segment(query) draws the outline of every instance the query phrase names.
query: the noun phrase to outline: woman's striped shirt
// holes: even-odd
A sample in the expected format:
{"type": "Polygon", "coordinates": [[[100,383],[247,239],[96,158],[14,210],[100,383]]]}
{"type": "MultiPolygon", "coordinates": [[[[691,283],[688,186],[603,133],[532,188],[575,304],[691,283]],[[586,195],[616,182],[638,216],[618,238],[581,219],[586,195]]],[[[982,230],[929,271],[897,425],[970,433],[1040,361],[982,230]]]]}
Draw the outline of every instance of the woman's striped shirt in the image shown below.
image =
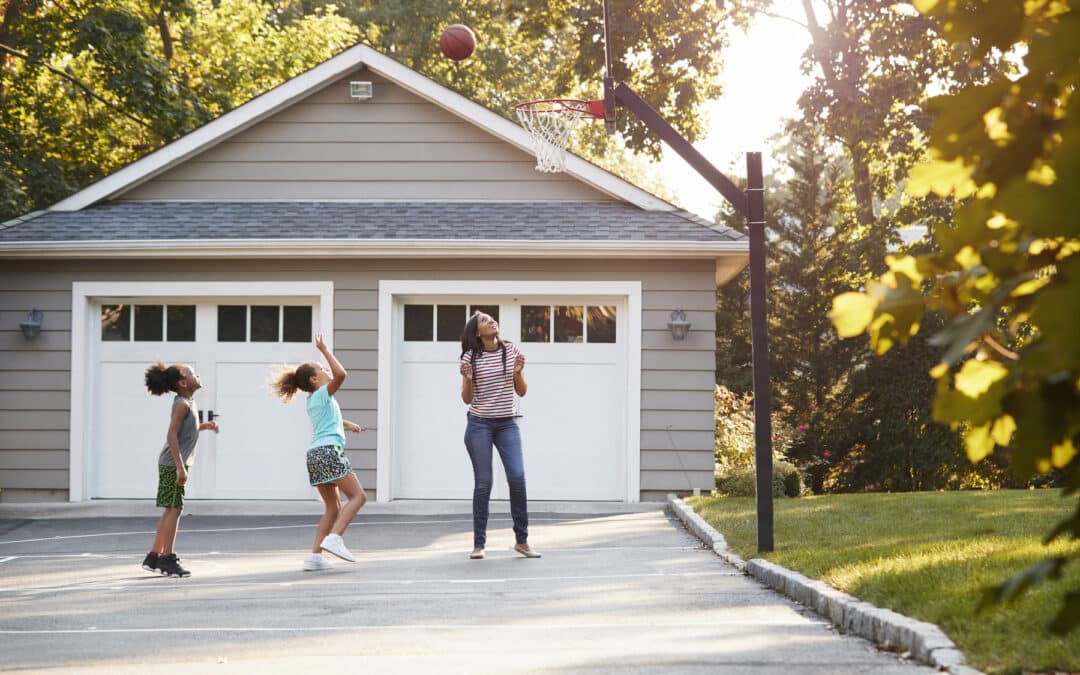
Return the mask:
{"type": "MultiPolygon", "coordinates": [[[[513,380],[514,364],[519,351],[514,343],[504,342],[506,349],[505,372],[504,371],[503,352],[501,346],[493,351],[481,351],[478,355],[473,382],[473,398],[468,412],[479,417],[490,418],[514,417],[514,391],[513,380]]],[[[461,361],[471,369],[473,353],[469,351],[462,356],[461,361]]]]}

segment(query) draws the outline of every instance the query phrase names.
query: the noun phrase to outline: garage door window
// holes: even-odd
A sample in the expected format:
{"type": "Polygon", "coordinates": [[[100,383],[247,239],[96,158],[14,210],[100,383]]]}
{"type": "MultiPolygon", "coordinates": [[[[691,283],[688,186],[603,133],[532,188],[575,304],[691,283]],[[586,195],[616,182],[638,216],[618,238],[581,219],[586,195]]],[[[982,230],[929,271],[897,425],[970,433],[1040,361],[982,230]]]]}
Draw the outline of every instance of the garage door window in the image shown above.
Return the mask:
{"type": "Polygon", "coordinates": [[[521,310],[522,341],[542,343],[605,343],[610,344],[616,342],[616,306],[584,306],[522,305],[521,310]]]}
{"type": "Polygon", "coordinates": [[[403,333],[405,342],[459,342],[464,324],[472,314],[478,311],[488,314],[499,321],[499,305],[474,305],[448,304],[431,305],[405,304],[404,309],[404,324],[403,333]]]}
{"type": "Polygon", "coordinates": [[[195,340],[195,305],[148,305],[104,304],[101,310],[101,338],[103,342],[159,342],[163,341],[178,342],[190,342],[195,340]]]}
{"type": "Polygon", "coordinates": [[[218,342],[309,342],[312,338],[312,319],[313,311],[311,306],[244,305],[217,305],[218,342]]]}

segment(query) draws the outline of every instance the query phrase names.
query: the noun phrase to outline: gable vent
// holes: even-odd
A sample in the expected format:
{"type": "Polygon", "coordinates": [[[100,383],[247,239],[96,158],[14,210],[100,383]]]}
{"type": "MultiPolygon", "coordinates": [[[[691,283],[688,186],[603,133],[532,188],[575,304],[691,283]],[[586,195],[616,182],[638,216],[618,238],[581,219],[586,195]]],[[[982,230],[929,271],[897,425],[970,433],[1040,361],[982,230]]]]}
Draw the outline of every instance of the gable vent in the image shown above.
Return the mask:
{"type": "Polygon", "coordinates": [[[352,81],[350,84],[350,94],[351,98],[359,100],[367,100],[372,98],[373,92],[372,82],[368,81],[352,81]]]}

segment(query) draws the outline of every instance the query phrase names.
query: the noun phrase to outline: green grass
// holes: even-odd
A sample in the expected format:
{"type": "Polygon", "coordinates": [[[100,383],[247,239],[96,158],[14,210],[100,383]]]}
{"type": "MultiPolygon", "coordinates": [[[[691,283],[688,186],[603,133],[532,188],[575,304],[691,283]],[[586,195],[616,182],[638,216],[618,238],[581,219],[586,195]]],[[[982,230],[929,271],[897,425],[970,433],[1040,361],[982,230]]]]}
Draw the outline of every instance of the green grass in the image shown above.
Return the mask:
{"type": "Polygon", "coordinates": [[[1080,588],[1080,560],[1069,564],[1063,579],[1040,585],[1009,606],[974,615],[981,591],[1047,555],[1080,551],[1078,542],[1042,546],[1041,536],[1076,507],[1076,499],[1063,499],[1060,490],[834,495],[775,501],[775,551],[762,557],[757,554],[754,498],[697,497],[686,501],[724,535],[733,551],[745,559],[760,557],[818,579],[859,598],[918,619],[938,624],[964,652],[969,665],[991,673],[1012,673],[1027,670],[1080,671],[1080,628],[1064,638],[1051,636],[1044,627],[1058,609],[1065,590],[1080,588]]]}

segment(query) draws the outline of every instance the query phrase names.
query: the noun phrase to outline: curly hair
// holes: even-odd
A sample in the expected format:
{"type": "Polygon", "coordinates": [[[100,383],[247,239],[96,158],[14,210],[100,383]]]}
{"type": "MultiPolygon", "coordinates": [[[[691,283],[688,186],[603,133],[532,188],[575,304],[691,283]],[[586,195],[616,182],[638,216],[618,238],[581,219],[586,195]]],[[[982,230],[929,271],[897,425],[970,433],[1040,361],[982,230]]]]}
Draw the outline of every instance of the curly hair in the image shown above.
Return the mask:
{"type": "Polygon", "coordinates": [[[175,364],[168,366],[160,361],[147,367],[144,376],[144,384],[152,395],[159,396],[171,391],[176,391],[176,386],[183,377],[183,364],[175,364]]]}

